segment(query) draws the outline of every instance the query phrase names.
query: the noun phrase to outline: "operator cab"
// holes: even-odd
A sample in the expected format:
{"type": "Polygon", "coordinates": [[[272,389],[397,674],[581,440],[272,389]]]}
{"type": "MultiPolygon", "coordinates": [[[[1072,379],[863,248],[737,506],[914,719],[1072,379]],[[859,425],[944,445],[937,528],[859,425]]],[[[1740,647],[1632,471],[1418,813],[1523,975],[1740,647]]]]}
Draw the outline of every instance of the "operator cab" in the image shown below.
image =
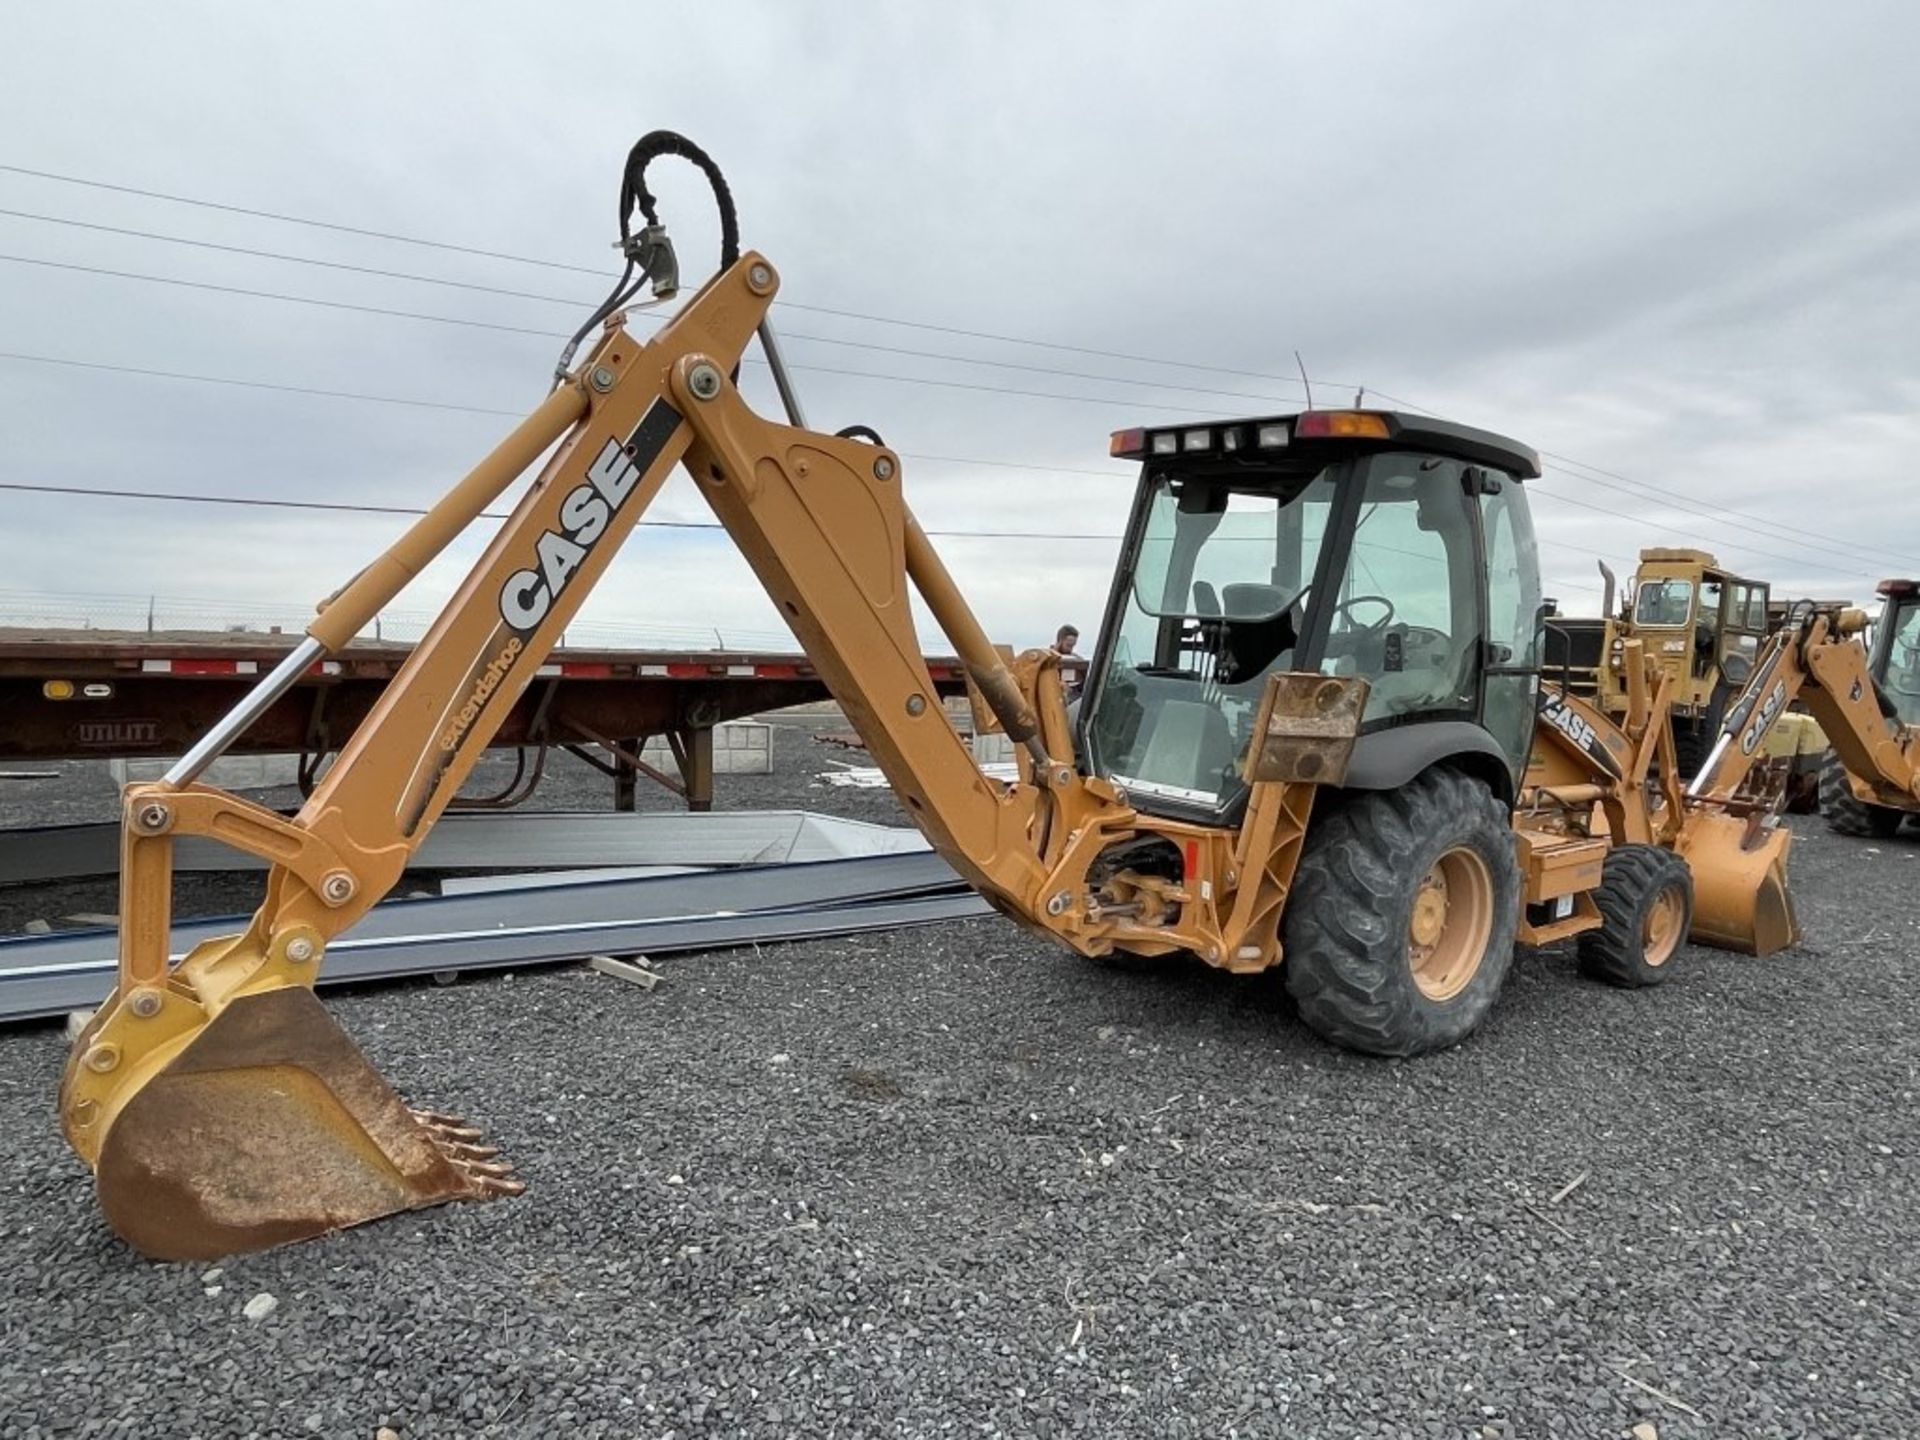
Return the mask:
{"type": "MultiPolygon", "coordinates": [[[[1713,555],[1695,548],[1651,548],[1643,550],[1630,607],[1632,631],[1643,634],[1658,656],[1687,656],[1680,672],[1699,679],[1719,669],[1734,686],[1745,683],[1769,629],[1770,593],[1767,583],[1745,579],[1719,567],[1713,555]]],[[[1616,637],[1611,662],[1617,671],[1622,661],[1625,637],[1616,637]]]]}
{"type": "Polygon", "coordinates": [[[1920,726],[1920,580],[1894,579],[1882,581],[1876,589],[1885,602],[1875,633],[1871,669],[1884,699],[1891,703],[1902,726],[1920,726]]]}
{"type": "Polygon", "coordinates": [[[1111,453],[1144,462],[1124,548],[1081,704],[1079,737],[1092,772],[1124,785],[1141,809],[1178,818],[1230,821],[1248,791],[1242,769],[1267,677],[1278,670],[1365,677],[1371,684],[1350,784],[1374,733],[1450,721],[1512,778],[1524,767],[1534,724],[1541,594],[1532,528],[1521,481],[1541,473],[1534,451],[1489,432],[1390,411],[1323,411],[1206,425],[1117,432],[1111,453]]]}

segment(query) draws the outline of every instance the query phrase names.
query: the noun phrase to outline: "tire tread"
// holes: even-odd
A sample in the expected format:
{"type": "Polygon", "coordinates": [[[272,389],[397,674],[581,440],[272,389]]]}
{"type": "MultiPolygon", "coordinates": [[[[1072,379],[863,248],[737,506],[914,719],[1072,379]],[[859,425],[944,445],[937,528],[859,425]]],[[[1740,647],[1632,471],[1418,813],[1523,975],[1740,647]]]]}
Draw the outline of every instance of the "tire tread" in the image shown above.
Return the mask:
{"type": "Polygon", "coordinates": [[[1670,850],[1651,845],[1631,844],[1617,847],[1606,856],[1601,884],[1592,894],[1603,919],[1602,927],[1580,934],[1575,946],[1580,969],[1589,976],[1623,988],[1639,988],[1663,983],[1671,972],[1672,960],[1659,967],[1646,965],[1643,950],[1643,919],[1646,906],[1658,891],[1677,881],[1686,888],[1688,922],[1692,918],[1693,890],[1691,872],[1684,859],[1670,850]]]}
{"type": "Polygon", "coordinates": [[[1844,766],[1836,755],[1828,754],[1822,766],[1819,778],[1819,804],[1829,828],[1842,835],[1884,839],[1890,838],[1899,829],[1904,816],[1900,811],[1861,802],[1854,794],[1844,766]]]}
{"type": "Polygon", "coordinates": [[[1436,767],[1395,790],[1352,793],[1310,833],[1283,916],[1287,985],[1305,1022],[1321,1036],[1346,1048],[1384,1056],[1409,1056],[1457,1044],[1469,1034],[1490,1007],[1510,965],[1519,907],[1520,879],[1507,809],[1484,783],[1452,768],[1436,767]],[[1431,863],[1420,858],[1440,836],[1442,850],[1477,836],[1484,840],[1494,883],[1494,914],[1487,955],[1468,989],[1447,1002],[1428,1002],[1414,984],[1407,960],[1406,917],[1412,890],[1431,863]]]}

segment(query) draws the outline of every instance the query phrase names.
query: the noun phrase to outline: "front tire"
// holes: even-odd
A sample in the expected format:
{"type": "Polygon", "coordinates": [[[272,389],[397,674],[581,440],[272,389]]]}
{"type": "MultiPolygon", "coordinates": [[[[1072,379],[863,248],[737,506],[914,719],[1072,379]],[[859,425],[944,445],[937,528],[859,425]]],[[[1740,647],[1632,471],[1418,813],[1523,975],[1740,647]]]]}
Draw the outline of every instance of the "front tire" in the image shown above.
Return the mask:
{"type": "Polygon", "coordinates": [[[1889,840],[1898,831],[1905,816],[1901,811],[1859,801],[1853,793],[1847,772],[1838,757],[1830,754],[1825,760],[1820,776],[1820,805],[1830,829],[1840,834],[1889,840]]]}
{"type": "Polygon", "coordinates": [[[1324,1038],[1347,1048],[1383,1056],[1413,1056],[1459,1044],[1480,1024],[1499,992],[1511,962],[1522,888],[1509,812],[1487,785],[1451,768],[1434,768],[1397,790],[1355,793],[1311,830],[1282,919],[1287,983],[1307,1024],[1324,1038]]]}
{"type": "Polygon", "coordinates": [[[1576,944],[1581,972],[1621,988],[1642,988],[1663,983],[1671,973],[1671,963],[1689,933],[1693,909],[1693,880],[1686,862],[1671,851],[1653,845],[1631,844],[1617,847],[1605,857],[1602,881],[1592,897],[1604,920],[1601,928],[1581,934],[1576,944]]]}

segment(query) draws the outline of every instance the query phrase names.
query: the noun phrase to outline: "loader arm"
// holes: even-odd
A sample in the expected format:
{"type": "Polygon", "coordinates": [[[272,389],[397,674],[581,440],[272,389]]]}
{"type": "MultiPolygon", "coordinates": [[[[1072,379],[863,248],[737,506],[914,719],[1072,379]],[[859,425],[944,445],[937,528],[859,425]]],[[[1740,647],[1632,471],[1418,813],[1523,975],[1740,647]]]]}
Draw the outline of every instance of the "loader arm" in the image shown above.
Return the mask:
{"type": "Polygon", "coordinates": [[[1675,685],[1666,670],[1648,663],[1640,639],[1625,642],[1623,671],[1628,701],[1625,714],[1616,720],[1593,702],[1562,687],[1543,683],[1537,695],[1535,737],[1519,809],[1527,813],[1554,806],[1570,811],[1599,807],[1609,839],[1615,844],[1671,844],[1679,828],[1682,804],[1676,775],[1671,713],[1675,685]]]}

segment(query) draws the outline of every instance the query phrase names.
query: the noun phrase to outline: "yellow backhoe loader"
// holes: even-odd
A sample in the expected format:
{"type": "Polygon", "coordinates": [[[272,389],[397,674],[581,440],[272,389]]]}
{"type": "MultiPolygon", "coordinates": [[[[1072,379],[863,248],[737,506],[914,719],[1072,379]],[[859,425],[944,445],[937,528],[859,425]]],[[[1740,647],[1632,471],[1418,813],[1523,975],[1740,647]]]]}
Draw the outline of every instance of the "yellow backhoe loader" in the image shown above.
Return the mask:
{"type": "MultiPolygon", "coordinates": [[[[807,428],[767,318],[780,278],[763,255],[740,252],[731,198],[713,161],[683,138],[657,131],[629,155],[620,208],[625,274],[564,353],[551,394],[496,450],[322,608],[288,659],[160,781],[125,791],[118,984],[73,1047],[59,1095],[60,1118],[115,1230],[150,1256],[193,1259],[256,1249],[416,1207],[515,1190],[508,1167],[461,1121],[404,1105],[330,1018],[312,992],[329,944],[389,890],[648,503],[683,464],[936,850],[1004,914],[1084,955],[1185,953],[1234,973],[1281,966],[1306,1023],[1337,1044],[1405,1056],[1460,1042],[1491,1007],[1521,938],[1603,935],[1613,968],[1659,963],[1686,927],[1641,778],[1660,737],[1641,726],[1633,769],[1594,785],[1587,811],[1613,806],[1620,830],[1567,823],[1583,803],[1575,781],[1526,772],[1538,724],[1574,736],[1582,717],[1537,711],[1541,594],[1525,482],[1539,473],[1534,451],[1484,430],[1390,411],[1317,411],[1117,433],[1110,451],[1142,463],[1121,557],[1076,720],[1069,720],[1056,656],[1036,649],[1008,663],[989,641],[905,502],[901,458],[864,426],[836,435],[807,428]],[[434,625],[296,816],[287,818],[197,782],[205,766],[306,670],[340,648],[548,448],[557,447],[434,625]],[[243,933],[169,957],[171,846],[183,835],[209,835],[273,862],[264,902],[243,933]],[[645,179],[650,162],[671,154],[702,168],[722,209],[721,269],[648,339],[627,330],[623,309],[642,288],[675,294],[678,268],[645,179]],[[912,622],[916,594],[964,662],[979,697],[1018,747],[1017,780],[985,776],[939,704],[912,622]],[[786,424],[756,415],[732,379],[756,334],[780,391],[786,424]]],[[[1685,855],[1696,879],[1724,859],[1709,833],[1685,855]]]]}
{"type": "MultiPolygon", "coordinates": [[[[1906,818],[1920,814],[1920,780],[1915,779],[1914,764],[1920,764],[1920,580],[1888,579],[1876,588],[1883,602],[1866,659],[1866,681],[1886,735],[1872,734],[1869,745],[1856,733],[1847,745],[1829,735],[1833,751],[1826,759],[1820,778],[1820,803],[1830,827],[1843,834],[1891,838],[1906,818]]],[[[1861,724],[1870,724],[1864,709],[1854,708],[1861,724]]],[[[1849,666],[1848,691],[1857,682],[1849,666]]]]}

